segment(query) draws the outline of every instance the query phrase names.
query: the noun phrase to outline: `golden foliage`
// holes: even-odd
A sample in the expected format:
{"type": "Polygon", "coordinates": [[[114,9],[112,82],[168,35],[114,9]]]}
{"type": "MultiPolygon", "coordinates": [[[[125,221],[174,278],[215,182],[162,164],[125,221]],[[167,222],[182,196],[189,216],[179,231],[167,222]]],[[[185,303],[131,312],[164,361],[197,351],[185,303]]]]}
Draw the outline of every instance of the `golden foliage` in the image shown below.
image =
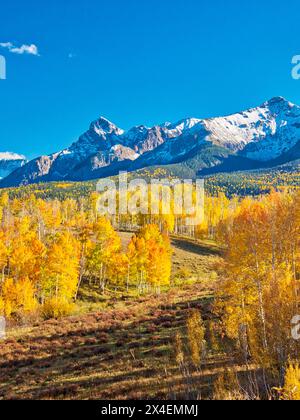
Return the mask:
{"type": "Polygon", "coordinates": [[[205,340],[205,334],[206,330],[200,313],[198,310],[191,310],[187,320],[187,331],[189,347],[192,361],[196,367],[200,367],[202,361],[205,354],[206,341],[205,340]]]}

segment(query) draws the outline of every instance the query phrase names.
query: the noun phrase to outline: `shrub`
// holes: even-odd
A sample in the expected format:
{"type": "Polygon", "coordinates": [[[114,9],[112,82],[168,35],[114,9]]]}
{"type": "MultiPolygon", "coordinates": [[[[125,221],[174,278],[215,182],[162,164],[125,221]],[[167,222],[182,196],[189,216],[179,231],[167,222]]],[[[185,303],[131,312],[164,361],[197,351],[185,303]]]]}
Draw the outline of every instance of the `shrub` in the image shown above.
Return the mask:
{"type": "Polygon", "coordinates": [[[284,388],[280,389],[274,389],[279,392],[280,398],[281,400],[298,401],[300,400],[300,367],[299,363],[294,363],[296,364],[289,363],[286,370],[284,388]]]}
{"type": "Polygon", "coordinates": [[[4,315],[8,318],[14,317],[18,319],[21,314],[27,315],[32,313],[36,310],[37,306],[37,302],[34,296],[34,288],[30,280],[27,278],[22,279],[17,282],[10,278],[9,278],[4,281],[2,288],[2,294],[0,297],[0,315],[4,315]]]}
{"type": "Polygon", "coordinates": [[[41,309],[41,313],[43,317],[46,320],[53,319],[59,319],[61,318],[72,314],[76,306],[65,299],[59,298],[52,298],[47,300],[44,304],[41,309]]]}

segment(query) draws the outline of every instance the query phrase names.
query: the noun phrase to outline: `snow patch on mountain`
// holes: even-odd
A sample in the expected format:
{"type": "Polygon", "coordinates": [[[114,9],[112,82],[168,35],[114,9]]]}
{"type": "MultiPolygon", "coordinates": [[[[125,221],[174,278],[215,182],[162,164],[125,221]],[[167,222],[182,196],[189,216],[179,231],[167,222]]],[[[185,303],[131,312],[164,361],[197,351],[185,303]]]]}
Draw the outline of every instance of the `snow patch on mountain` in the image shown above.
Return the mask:
{"type": "Polygon", "coordinates": [[[0,152],[0,161],[7,161],[22,160],[26,160],[26,157],[24,155],[16,154],[18,153],[6,152],[0,152]]]}

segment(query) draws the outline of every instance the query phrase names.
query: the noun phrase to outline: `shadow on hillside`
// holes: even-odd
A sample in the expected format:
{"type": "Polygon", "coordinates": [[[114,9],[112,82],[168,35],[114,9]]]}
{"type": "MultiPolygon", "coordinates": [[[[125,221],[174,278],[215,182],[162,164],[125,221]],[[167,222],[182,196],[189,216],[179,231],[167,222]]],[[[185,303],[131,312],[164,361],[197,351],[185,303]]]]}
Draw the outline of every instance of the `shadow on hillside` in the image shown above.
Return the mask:
{"type": "Polygon", "coordinates": [[[20,340],[11,340],[2,349],[0,368],[0,399],[29,399],[100,398],[129,398],[168,397],[172,385],[179,387],[182,393],[184,386],[184,380],[172,362],[172,342],[175,332],[184,330],[187,313],[192,307],[199,307],[205,318],[209,318],[209,303],[201,299],[191,302],[187,299],[174,305],[159,305],[149,309],[148,313],[140,314],[139,309],[131,323],[124,322],[119,313],[113,311],[105,321],[101,321],[101,312],[86,318],[86,324],[77,325],[76,320],[60,323],[57,332],[54,325],[42,324],[43,334],[39,328],[34,335],[25,337],[20,340]],[[165,379],[166,383],[162,383],[166,374],[166,368],[171,376],[165,379]]]}
{"type": "Polygon", "coordinates": [[[172,238],[171,241],[172,245],[181,250],[199,255],[206,256],[221,256],[221,249],[216,246],[202,243],[192,240],[177,238],[172,238]]]}

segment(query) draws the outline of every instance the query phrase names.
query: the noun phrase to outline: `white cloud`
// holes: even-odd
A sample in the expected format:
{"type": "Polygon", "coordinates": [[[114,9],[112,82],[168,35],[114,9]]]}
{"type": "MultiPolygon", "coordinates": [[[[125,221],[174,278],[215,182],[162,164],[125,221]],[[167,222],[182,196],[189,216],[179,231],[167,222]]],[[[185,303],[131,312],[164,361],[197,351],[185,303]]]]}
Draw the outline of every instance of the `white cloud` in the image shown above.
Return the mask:
{"type": "Polygon", "coordinates": [[[13,47],[13,44],[9,42],[5,43],[0,43],[0,47],[4,48],[8,48],[8,49],[13,47]]]}
{"type": "Polygon", "coordinates": [[[20,54],[24,54],[39,55],[37,46],[33,44],[29,45],[22,45],[22,46],[18,48],[19,47],[14,47],[9,50],[13,53],[20,54]]]}
{"type": "Polygon", "coordinates": [[[19,47],[10,42],[5,42],[7,43],[0,43],[0,47],[8,49],[11,53],[22,55],[23,54],[27,54],[36,56],[40,56],[39,55],[38,47],[34,44],[29,44],[31,45],[24,44],[19,47]]]}

